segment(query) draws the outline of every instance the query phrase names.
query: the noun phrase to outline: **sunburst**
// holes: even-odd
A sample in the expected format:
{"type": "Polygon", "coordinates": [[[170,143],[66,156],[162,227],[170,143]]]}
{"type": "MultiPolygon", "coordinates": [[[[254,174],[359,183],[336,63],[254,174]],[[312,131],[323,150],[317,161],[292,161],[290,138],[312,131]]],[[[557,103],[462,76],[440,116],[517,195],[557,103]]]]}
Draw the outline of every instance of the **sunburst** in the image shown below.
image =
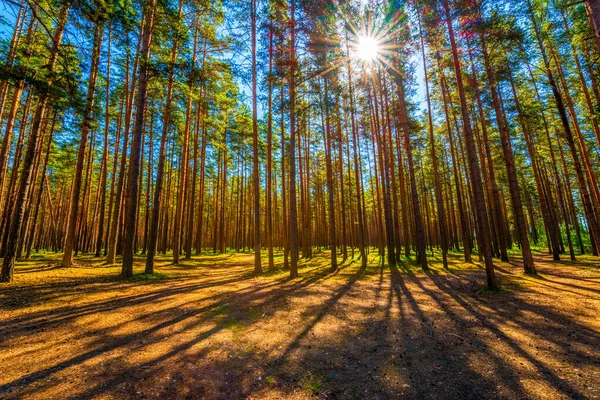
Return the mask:
{"type": "Polygon", "coordinates": [[[373,37],[368,35],[362,35],[358,37],[358,39],[354,51],[354,55],[365,62],[373,62],[379,55],[381,50],[380,45],[377,40],[373,37]]]}
{"type": "Polygon", "coordinates": [[[334,37],[322,35],[312,37],[310,42],[311,50],[316,54],[336,54],[307,76],[307,80],[326,75],[348,63],[352,65],[352,69],[365,71],[377,69],[381,66],[394,74],[401,73],[396,66],[399,56],[399,35],[406,21],[406,15],[399,10],[387,11],[387,13],[379,13],[367,8],[361,12],[353,11],[340,7],[334,11],[337,21],[337,33],[334,37]]]}

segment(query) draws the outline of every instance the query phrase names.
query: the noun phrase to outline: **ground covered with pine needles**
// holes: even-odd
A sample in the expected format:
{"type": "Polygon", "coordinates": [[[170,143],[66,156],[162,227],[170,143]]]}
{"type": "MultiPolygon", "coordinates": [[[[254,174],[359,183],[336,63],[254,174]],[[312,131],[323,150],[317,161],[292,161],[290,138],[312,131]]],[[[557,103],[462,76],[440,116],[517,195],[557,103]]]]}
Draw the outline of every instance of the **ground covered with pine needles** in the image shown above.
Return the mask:
{"type": "Polygon", "coordinates": [[[59,268],[60,255],[40,255],[17,266],[14,284],[0,286],[0,398],[193,399],[367,398],[372,399],[404,398],[519,399],[600,398],[600,267],[597,259],[583,257],[577,262],[554,262],[544,253],[536,253],[539,277],[524,276],[518,263],[497,263],[502,289],[494,293],[484,289],[485,275],[478,263],[462,264],[460,254],[451,254],[450,271],[442,271],[438,260],[430,274],[423,273],[408,260],[394,270],[382,265],[372,252],[366,270],[355,259],[344,262],[337,273],[328,273],[328,252],[301,263],[300,278],[289,280],[285,271],[252,276],[252,254],[201,255],[175,266],[160,258],[156,276],[143,276],[143,258],[138,259],[135,278],[124,282],[118,276],[119,266],[106,266],[90,257],[77,258],[75,268],[59,268]]]}

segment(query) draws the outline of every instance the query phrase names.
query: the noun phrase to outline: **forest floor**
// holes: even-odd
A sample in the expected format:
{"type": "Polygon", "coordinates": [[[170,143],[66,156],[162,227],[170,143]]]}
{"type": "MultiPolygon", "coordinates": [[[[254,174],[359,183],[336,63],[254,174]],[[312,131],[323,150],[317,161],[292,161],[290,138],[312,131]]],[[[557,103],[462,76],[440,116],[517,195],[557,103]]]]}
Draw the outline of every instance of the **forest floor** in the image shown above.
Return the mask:
{"type": "Polygon", "coordinates": [[[0,286],[0,399],[53,399],[76,398],[121,399],[258,399],[303,398],[378,399],[398,398],[433,399],[521,399],[600,398],[600,263],[597,258],[581,256],[579,262],[554,262],[544,253],[535,253],[539,277],[523,276],[517,257],[510,263],[497,263],[497,273],[503,289],[495,293],[484,289],[485,275],[478,263],[464,264],[459,253],[450,255],[450,271],[441,271],[439,258],[430,273],[425,274],[407,260],[396,269],[381,266],[374,252],[366,269],[361,269],[359,261],[346,261],[335,274],[328,273],[328,253],[324,252],[309,261],[301,261],[300,277],[291,281],[283,271],[252,277],[252,254],[201,255],[175,266],[165,257],[159,259],[158,273],[151,277],[143,275],[143,258],[137,259],[135,278],[125,281],[118,278],[119,266],[105,266],[92,257],[77,257],[75,268],[59,268],[60,255],[40,255],[17,265],[14,283],[0,286]]]}

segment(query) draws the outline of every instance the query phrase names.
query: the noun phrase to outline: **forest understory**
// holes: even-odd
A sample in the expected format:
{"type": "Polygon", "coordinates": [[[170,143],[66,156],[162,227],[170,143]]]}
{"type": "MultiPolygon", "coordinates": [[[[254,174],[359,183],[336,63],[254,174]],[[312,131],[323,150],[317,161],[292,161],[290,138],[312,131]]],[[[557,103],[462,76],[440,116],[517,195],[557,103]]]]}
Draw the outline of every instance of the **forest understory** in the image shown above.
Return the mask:
{"type": "MultiPolygon", "coordinates": [[[[430,258],[431,272],[425,273],[409,258],[391,269],[372,251],[365,269],[357,259],[346,260],[335,273],[329,273],[329,252],[320,252],[311,260],[300,260],[301,278],[290,279],[287,271],[280,270],[257,277],[253,275],[253,253],[203,254],[173,266],[170,256],[158,256],[156,275],[143,275],[144,259],[136,256],[132,280],[119,278],[120,265],[108,266],[92,256],[75,257],[73,268],[60,268],[61,254],[38,255],[17,264],[13,283],[0,287],[0,399],[54,399],[75,398],[124,399],[205,398],[209,399],[400,398],[525,399],[600,398],[600,285],[600,270],[597,258],[580,256],[578,261],[554,261],[544,252],[534,252],[538,276],[523,275],[519,257],[511,257],[511,262],[495,264],[501,290],[487,290],[484,270],[480,263],[463,263],[461,253],[449,253],[449,270],[443,271],[439,252],[430,258]]],[[[280,267],[282,255],[275,253],[276,266],[280,267]]]]}
{"type": "Polygon", "coordinates": [[[132,399],[458,399],[600,399],[600,0],[0,0],[0,399],[132,399]]]}

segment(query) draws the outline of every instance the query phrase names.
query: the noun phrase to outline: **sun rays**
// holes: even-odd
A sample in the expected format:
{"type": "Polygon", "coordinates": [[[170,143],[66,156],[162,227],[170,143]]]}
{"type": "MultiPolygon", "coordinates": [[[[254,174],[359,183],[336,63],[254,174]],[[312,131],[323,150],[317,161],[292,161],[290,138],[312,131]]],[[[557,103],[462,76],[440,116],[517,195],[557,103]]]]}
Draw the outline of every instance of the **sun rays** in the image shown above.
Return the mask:
{"type": "Polygon", "coordinates": [[[354,56],[366,62],[371,62],[375,60],[378,56],[380,51],[380,45],[372,36],[363,35],[358,38],[354,56]]]}
{"type": "Polygon", "coordinates": [[[401,74],[397,64],[401,61],[402,37],[408,29],[406,15],[398,10],[390,10],[386,13],[377,13],[367,9],[362,12],[358,12],[340,8],[335,11],[337,21],[337,32],[333,35],[328,36],[324,35],[313,37],[311,45],[313,53],[322,55],[327,54],[326,61],[309,75],[309,80],[318,77],[322,77],[349,63],[355,71],[383,68],[393,74],[401,74]]]}

